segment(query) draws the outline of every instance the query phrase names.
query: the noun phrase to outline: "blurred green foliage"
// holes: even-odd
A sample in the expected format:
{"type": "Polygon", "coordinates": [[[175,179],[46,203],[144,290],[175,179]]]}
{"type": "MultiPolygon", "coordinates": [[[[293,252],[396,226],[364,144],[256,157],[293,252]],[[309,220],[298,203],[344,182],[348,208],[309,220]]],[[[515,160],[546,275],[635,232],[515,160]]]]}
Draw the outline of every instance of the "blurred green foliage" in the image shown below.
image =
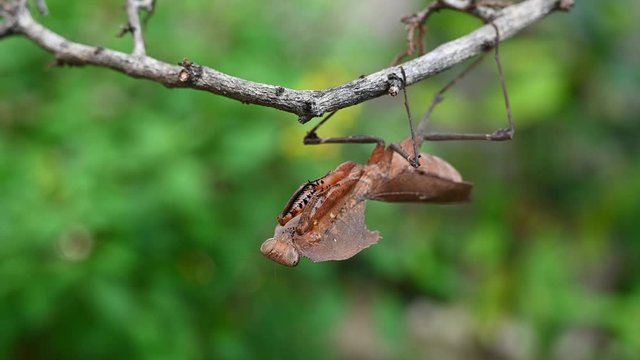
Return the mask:
{"type": "MultiPolygon", "coordinates": [[[[635,359],[640,356],[640,92],[639,4],[630,0],[611,1],[583,0],[568,14],[557,13],[503,44],[501,51],[517,126],[517,138],[510,143],[428,143],[425,149],[447,159],[476,185],[473,203],[446,207],[371,203],[366,217],[370,228],[382,231],[383,241],[348,261],[313,264],[305,260],[294,270],[274,264],[259,255],[259,244],[272,234],[276,216],[297,184],[322,175],[344,160],[365,161],[370,146],[303,147],[300,140],[309,126],[299,126],[292,115],[190,90],[174,90],[99,68],[47,68],[53,57],[20,36],[0,40],[0,358],[271,359],[378,358],[635,359]]],[[[404,45],[405,32],[397,19],[424,6],[418,2],[287,2],[190,0],[175,4],[160,2],[146,30],[148,53],[164,61],[178,62],[184,57],[240,77],[295,88],[323,89],[383,68],[404,45]]],[[[463,81],[436,111],[432,128],[442,131],[489,131],[504,124],[505,112],[493,63],[489,61],[463,81]]],[[[132,40],[113,36],[126,20],[121,1],[49,1],[51,14],[41,22],[72,40],[129,51],[132,40]]],[[[328,135],[368,133],[396,142],[408,133],[399,98],[381,98],[340,113],[322,133],[328,135]]],[[[460,14],[444,12],[429,23],[429,47],[475,29],[479,22],[460,14]]],[[[455,73],[451,71],[409,88],[414,113],[426,111],[431,95],[455,73]]]]}

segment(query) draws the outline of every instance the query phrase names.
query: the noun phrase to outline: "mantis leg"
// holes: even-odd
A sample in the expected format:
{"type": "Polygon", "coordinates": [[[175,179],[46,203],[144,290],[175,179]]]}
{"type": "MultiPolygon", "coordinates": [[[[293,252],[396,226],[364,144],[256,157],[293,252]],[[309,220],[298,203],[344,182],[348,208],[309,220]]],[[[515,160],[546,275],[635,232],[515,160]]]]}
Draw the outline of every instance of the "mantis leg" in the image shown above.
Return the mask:
{"type": "Polygon", "coordinates": [[[330,113],[326,116],[305,135],[302,142],[306,145],[333,144],[340,144],[351,143],[364,144],[371,143],[384,144],[384,140],[382,138],[365,135],[355,135],[343,137],[321,138],[317,135],[317,129],[321,126],[337,113],[337,110],[330,113]]]}
{"type": "Polygon", "coordinates": [[[474,140],[501,141],[510,140],[513,138],[515,131],[513,123],[512,113],[508,93],[505,79],[499,54],[499,47],[500,37],[498,29],[495,24],[490,23],[494,28],[496,32],[494,59],[496,63],[507,113],[508,127],[499,129],[491,133],[482,134],[474,133],[426,133],[426,126],[436,105],[440,103],[444,98],[444,93],[463,77],[472,69],[479,64],[483,57],[481,57],[470,65],[460,74],[441,89],[434,98],[427,112],[421,122],[418,128],[418,132],[423,140],[436,141],[461,140],[474,140]]]}
{"type": "MultiPolygon", "coordinates": [[[[384,147],[385,142],[382,138],[373,136],[363,135],[354,135],[342,137],[320,138],[317,134],[317,129],[334,115],[338,111],[334,111],[321,120],[320,122],[309,131],[303,139],[303,143],[306,145],[333,144],[370,144],[374,143],[384,147]]],[[[404,158],[415,167],[419,166],[418,156],[412,156],[402,149],[402,147],[396,144],[391,144],[390,148],[404,158]]]]}

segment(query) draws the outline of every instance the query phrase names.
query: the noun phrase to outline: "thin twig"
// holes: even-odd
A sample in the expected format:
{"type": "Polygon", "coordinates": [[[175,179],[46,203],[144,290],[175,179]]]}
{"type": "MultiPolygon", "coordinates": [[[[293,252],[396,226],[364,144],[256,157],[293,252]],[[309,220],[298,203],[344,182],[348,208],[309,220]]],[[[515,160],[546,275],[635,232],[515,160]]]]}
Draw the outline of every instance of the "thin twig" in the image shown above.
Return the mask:
{"type": "Polygon", "coordinates": [[[0,19],[4,20],[0,24],[0,39],[7,36],[12,35],[16,33],[16,22],[15,15],[18,10],[18,5],[6,2],[7,1],[0,1],[0,19]]]}
{"type": "MultiPolygon", "coordinates": [[[[15,20],[14,31],[26,37],[42,48],[52,53],[63,63],[94,65],[109,68],[137,78],[143,78],[158,82],[170,87],[183,87],[202,90],[248,103],[271,107],[296,114],[303,123],[323,114],[358,104],[389,93],[389,75],[396,73],[398,67],[390,67],[364,77],[336,87],[324,90],[293,90],[279,86],[253,82],[228,75],[207,67],[190,63],[192,71],[185,72],[185,68],[181,65],[169,64],[148,56],[135,56],[109,49],[76,43],[69,40],[43,26],[33,18],[24,4],[25,0],[17,0],[23,9],[14,15],[4,16],[6,22],[15,20]]],[[[485,44],[490,43],[494,40],[495,30],[488,25],[480,28],[467,35],[439,46],[425,55],[405,63],[402,65],[406,72],[406,86],[411,85],[443,71],[467,59],[483,52],[485,44]]],[[[559,1],[567,2],[567,0],[527,0],[501,10],[499,16],[493,21],[499,29],[502,40],[510,37],[558,8],[559,1]]]]}
{"type": "Polygon", "coordinates": [[[426,33],[425,23],[431,14],[445,7],[443,2],[439,0],[436,0],[423,10],[417,13],[403,17],[401,20],[406,26],[407,30],[407,39],[406,37],[407,46],[406,50],[395,57],[391,65],[396,65],[398,64],[407,57],[412,55],[415,51],[417,45],[420,49],[421,54],[424,50],[424,40],[426,33]],[[416,30],[418,33],[417,38],[415,34],[416,30]]]}
{"type": "Polygon", "coordinates": [[[129,21],[120,34],[120,36],[128,31],[132,33],[134,44],[134,48],[132,54],[137,57],[144,57],[146,54],[144,39],[142,32],[142,27],[139,15],[140,10],[146,10],[149,14],[153,12],[155,1],[153,0],[127,0],[126,8],[129,21]]]}
{"type": "Polygon", "coordinates": [[[142,20],[142,27],[146,27],[150,18],[152,17],[155,11],[156,1],[157,0],[148,0],[147,2],[148,4],[146,8],[145,7],[146,13],[146,14],[142,20]]]}
{"type": "Polygon", "coordinates": [[[43,16],[48,16],[49,12],[48,8],[46,4],[45,0],[36,0],[36,5],[40,14],[43,16]]]}

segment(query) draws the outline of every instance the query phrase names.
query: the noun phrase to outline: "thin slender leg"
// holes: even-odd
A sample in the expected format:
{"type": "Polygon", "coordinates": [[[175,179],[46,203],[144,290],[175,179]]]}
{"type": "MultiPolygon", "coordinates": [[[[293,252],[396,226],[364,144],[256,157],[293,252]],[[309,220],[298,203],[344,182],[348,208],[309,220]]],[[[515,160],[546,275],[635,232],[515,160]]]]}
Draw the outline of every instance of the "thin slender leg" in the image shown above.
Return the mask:
{"type": "Polygon", "coordinates": [[[358,143],[361,144],[371,143],[384,144],[384,140],[378,137],[363,135],[355,135],[343,137],[327,138],[320,138],[317,134],[317,129],[321,126],[332,117],[336,114],[337,110],[330,113],[326,116],[316,125],[307,133],[303,139],[303,143],[306,145],[333,144],[358,143]]]}
{"type": "Polygon", "coordinates": [[[482,62],[484,59],[485,54],[482,54],[472,63],[468,66],[459,74],[448,83],[440,90],[436,94],[433,99],[427,111],[421,120],[418,126],[417,132],[424,135],[432,114],[438,104],[444,100],[444,94],[458,82],[482,62]]]}
{"type": "Polygon", "coordinates": [[[383,139],[378,137],[365,135],[354,135],[342,137],[326,138],[322,138],[318,137],[316,133],[310,133],[305,136],[303,141],[305,145],[333,144],[346,144],[350,143],[355,144],[369,144],[373,143],[380,144],[384,144],[385,142],[383,139]]]}
{"type": "Polygon", "coordinates": [[[463,133],[425,133],[427,124],[436,105],[442,101],[444,97],[444,93],[479,63],[482,57],[477,60],[464,70],[460,75],[455,78],[436,94],[425,116],[422,120],[418,128],[418,133],[422,135],[422,139],[432,141],[467,140],[476,140],[499,141],[511,140],[515,132],[509,98],[505,79],[499,55],[499,47],[500,37],[498,28],[494,23],[489,23],[496,30],[495,58],[506,108],[508,121],[508,127],[499,129],[489,134],[463,133]]]}
{"type": "MultiPolygon", "coordinates": [[[[321,121],[308,132],[303,139],[303,143],[306,145],[333,144],[370,144],[375,143],[384,146],[385,142],[382,138],[373,136],[363,135],[355,135],[343,137],[321,138],[317,135],[317,129],[334,115],[337,111],[334,111],[321,120],[321,121]]],[[[411,165],[415,167],[419,166],[415,156],[413,157],[403,150],[402,147],[396,144],[391,144],[390,148],[408,161],[411,165]]]]}
{"type": "MultiPolygon", "coordinates": [[[[406,87],[406,74],[404,68],[400,67],[402,75],[403,86],[404,104],[409,124],[410,132],[414,154],[413,153],[413,158],[406,157],[412,167],[416,168],[420,166],[419,159],[420,158],[418,149],[417,138],[414,130],[407,92],[406,87]]],[[[396,145],[397,149],[392,146],[392,149],[397,152],[404,157],[404,150],[401,152],[397,151],[402,149],[396,145]]]]}
{"type": "Polygon", "coordinates": [[[420,166],[419,160],[420,156],[419,154],[417,155],[412,156],[407,153],[400,145],[394,143],[389,145],[389,149],[390,148],[401,156],[408,161],[408,162],[412,167],[417,168],[420,166]]]}

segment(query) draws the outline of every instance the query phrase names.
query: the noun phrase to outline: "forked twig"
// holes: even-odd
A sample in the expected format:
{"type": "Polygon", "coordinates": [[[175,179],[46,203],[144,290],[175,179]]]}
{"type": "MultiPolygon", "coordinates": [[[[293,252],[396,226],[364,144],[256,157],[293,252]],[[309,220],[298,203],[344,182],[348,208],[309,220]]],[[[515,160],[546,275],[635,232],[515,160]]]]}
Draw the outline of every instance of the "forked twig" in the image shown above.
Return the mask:
{"type": "Polygon", "coordinates": [[[509,5],[509,2],[498,0],[483,1],[475,0],[436,0],[421,11],[404,17],[400,21],[405,24],[407,29],[406,50],[395,57],[391,65],[396,65],[406,58],[414,54],[417,48],[419,56],[425,55],[425,49],[426,23],[430,16],[444,9],[449,9],[469,14],[482,20],[487,23],[493,20],[499,14],[499,10],[509,5]]]}
{"type": "Polygon", "coordinates": [[[142,32],[142,24],[147,22],[154,10],[155,4],[155,0],[127,0],[126,10],[129,21],[125,26],[123,26],[118,36],[119,37],[123,36],[126,32],[131,32],[134,40],[134,47],[132,55],[140,57],[146,56],[146,51],[144,39],[142,32]],[[142,10],[148,11],[142,23],[140,19],[139,12],[142,10]]]}

